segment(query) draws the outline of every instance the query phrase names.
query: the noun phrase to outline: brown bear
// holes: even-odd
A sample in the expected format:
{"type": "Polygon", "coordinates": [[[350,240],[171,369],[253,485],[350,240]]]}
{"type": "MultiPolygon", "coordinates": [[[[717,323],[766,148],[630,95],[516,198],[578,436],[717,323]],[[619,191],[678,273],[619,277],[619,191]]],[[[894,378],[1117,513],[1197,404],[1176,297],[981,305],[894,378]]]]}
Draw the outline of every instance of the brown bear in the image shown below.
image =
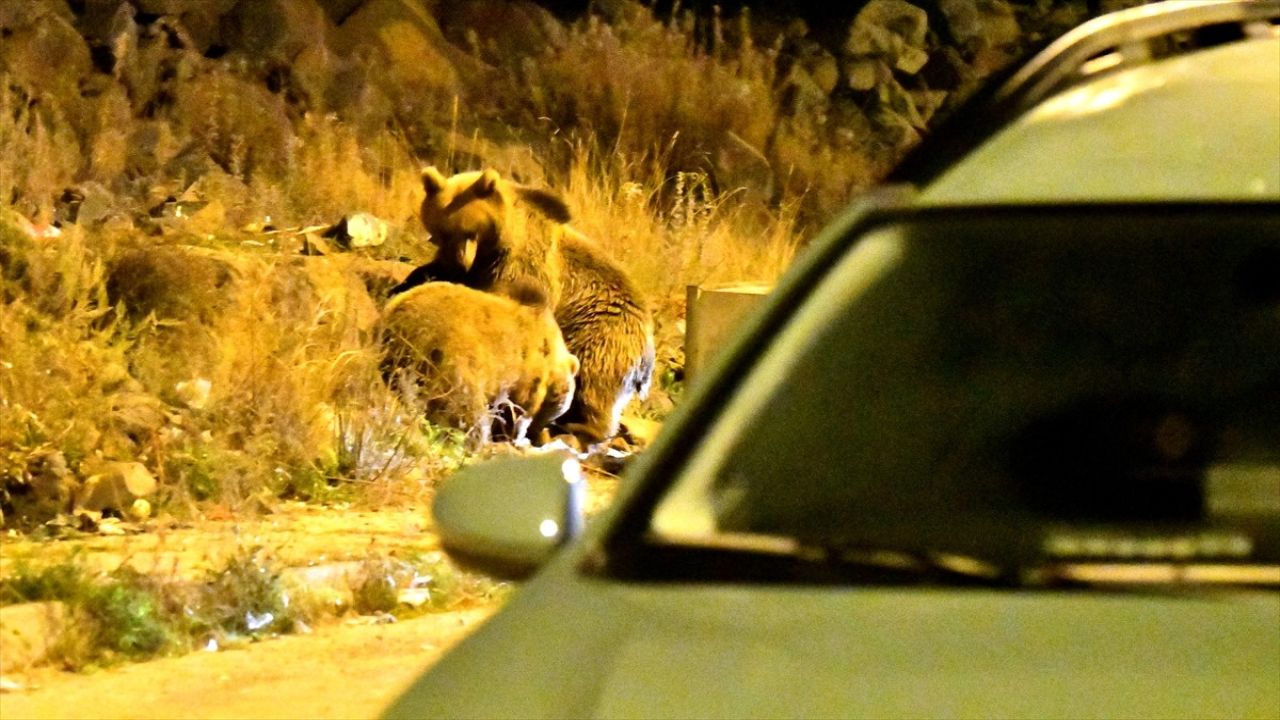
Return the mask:
{"type": "Polygon", "coordinates": [[[589,447],[616,435],[622,410],[634,396],[646,397],[651,381],[655,357],[652,313],[637,286],[605,251],[566,224],[571,217],[565,201],[550,191],[528,187],[503,179],[493,170],[462,173],[447,178],[431,166],[422,175],[425,193],[420,217],[438,253],[433,261],[414,270],[396,290],[402,291],[430,280],[446,280],[484,291],[517,280],[530,281],[547,293],[555,309],[555,317],[568,347],[581,363],[574,403],[557,424],[589,447]]]}
{"type": "Polygon", "coordinates": [[[511,296],[482,292],[452,283],[431,282],[399,294],[388,303],[378,325],[383,348],[383,377],[415,405],[421,406],[430,420],[471,432],[479,443],[489,442],[494,421],[510,413],[513,423],[506,430],[504,439],[519,440],[537,433],[567,410],[574,394],[579,362],[566,347],[543,293],[530,286],[505,287],[511,296]]]}

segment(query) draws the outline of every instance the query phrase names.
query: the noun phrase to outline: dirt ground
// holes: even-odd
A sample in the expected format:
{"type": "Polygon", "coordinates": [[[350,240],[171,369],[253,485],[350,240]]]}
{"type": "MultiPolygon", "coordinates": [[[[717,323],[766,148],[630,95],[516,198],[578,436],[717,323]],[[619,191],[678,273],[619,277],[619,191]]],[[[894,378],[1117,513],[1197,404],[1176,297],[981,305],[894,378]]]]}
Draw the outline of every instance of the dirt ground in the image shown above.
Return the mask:
{"type": "Polygon", "coordinates": [[[96,570],[110,571],[124,562],[140,571],[194,579],[223,564],[227,558],[248,548],[262,547],[278,565],[297,567],[362,559],[372,553],[389,554],[438,551],[439,539],[431,532],[428,508],[419,507],[373,510],[308,505],[301,503],[281,503],[271,514],[250,518],[204,519],[187,523],[163,519],[150,521],[134,532],[118,535],[90,534],[53,541],[34,540],[20,535],[0,539],[0,576],[10,574],[19,562],[46,564],[73,557],[96,570]]]}
{"type": "Polygon", "coordinates": [[[30,689],[0,694],[0,716],[5,720],[75,718],[373,718],[442,653],[480,624],[493,611],[493,607],[424,616],[391,624],[330,626],[306,635],[279,638],[228,651],[199,653],[118,667],[86,675],[59,672],[49,668],[37,669],[20,678],[30,689]]]}
{"type": "MultiPolygon", "coordinates": [[[[466,610],[431,614],[384,625],[371,617],[335,618],[305,634],[271,639],[217,652],[202,652],[82,673],[67,673],[44,665],[3,674],[7,687],[0,691],[0,719],[13,720],[20,718],[373,718],[415,677],[498,607],[471,602],[466,610]]],[[[53,563],[73,557],[93,569],[110,570],[126,562],[142,572],[197,579],[244,547],[262,547],[278,567],[309,568],[337,567],[375,553],[385,556],[430,552],[439,549],[439,540],[431,530],[426,507],[373,510],[283,504],[272,514],[247,520],[206,520],[178,524],[161,520],[128,535],[87,535],[55,541],[36,541],[15,535],[0,541],[0,575],[11,572],[20,563],[53,563]]]]}
{"type": "MultiPolygon", "coordinates": [[[[375,718],[410,682],[498,608],[500,601],[473,597],[462,608],[381,625],[372,617],[346,617],[320,624],[309,633],[266,640],[216,652],[199,652],[83,673],[69,673],[47,666],[13,668],[12,658],[1,658],[11,668],[0,676],[0,720],[74,718],[375,718]]],[[[34,540],[11,532],[0,537],[0,577],[12,574],[19,565],[53,564],[71,559],[103,572],[127,563],[142,572],[196,580],[246,548],[263,548],[275,566],[319,573],[316,582],[329,582],[325,569],[341,568],[371,555],[401,557],[440,552],[426,506],[372,510],[282,502],[271,513],[253,518],[215,517],[184,523],[159,518],[120,535],[86,534],[58,540],[34,540]]],[[[617,479],[596,474],[588,479],[588,515],[609,504],[617,488],[617,479]]]]}

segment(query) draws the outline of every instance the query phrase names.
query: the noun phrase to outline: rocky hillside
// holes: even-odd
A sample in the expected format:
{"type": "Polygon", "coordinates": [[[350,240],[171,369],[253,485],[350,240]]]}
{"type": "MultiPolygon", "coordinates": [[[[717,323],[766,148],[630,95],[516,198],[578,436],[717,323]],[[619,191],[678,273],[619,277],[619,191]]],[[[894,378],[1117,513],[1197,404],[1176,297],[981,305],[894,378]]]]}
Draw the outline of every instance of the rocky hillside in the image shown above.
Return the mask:
{"type": "Polygon", "coordinates": [[[421,164],[457,171],[482,166],[565,193],[579,227],[624,262],[655,303],[660,387],[638,413],[659,418],[679,395],[684,285],[721,280],[772,280],[784,269],[805,233],[870,184],[984,76],[1096,10],[1084,0],[1016,4],[1002,0],[872,0],[790,17],[776,4],[741,4],[738,11],[667,12],[630,0],[546,4],[515,0],[5,0],[0,8],[0,519],[20,525],[97,523],[113,513],[144,523],[155,509],[176,513],[264,508],[281,497],[390,500],[423,491],[463,458],[458,433],[424,424],[382,386],[371,329],[384,288],[430,254],[416,217],[421,164]]]}
{"type": "MultiPolygon", "coordinates": [[[[388,186],[397,170],[421,161],[467,169],[483,162],[530,180],[562,181],[575,142],[660,158],[665,172],[702,172],[717,192],[746,188],[745,196],[771,204],[805,192],[807,209],[828,214],[882,172],[946,108],[987,74],[1034,44],[1082,20],[1092,7],[1084,0],[1014,4],[1005,0],[885,0],[798,8],[805,17],[788,17],[772,2],[735,13],[661,16],[635,0],[600,0],[588,15],[573,12],[587,3],[539,3],[514,0],[7,0],[0,9],[0,99],[9,117],[0,139],[6,149],[0,194],[30,215],[48,214],[66,186],[88,185],[145,206],[181,192],[213,171],[248,185],[286,182],[301,173],[345,173],[388,186]],[[310,168],[306,153],[331,122],[357,145],[337,168],[310,168]]],[[[231,206],[301,223],[325,218],[357,199],[287,187],[282,198],[234,197],[231,206]]]]}

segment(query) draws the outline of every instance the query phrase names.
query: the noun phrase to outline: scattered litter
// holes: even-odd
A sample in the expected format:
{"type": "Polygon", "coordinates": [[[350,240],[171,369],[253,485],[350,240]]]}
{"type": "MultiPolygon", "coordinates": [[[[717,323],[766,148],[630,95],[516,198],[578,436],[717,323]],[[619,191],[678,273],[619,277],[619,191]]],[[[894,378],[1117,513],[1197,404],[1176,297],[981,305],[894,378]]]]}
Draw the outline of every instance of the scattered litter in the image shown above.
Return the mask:
{"type": "Polygon", "coordinates": [[[202,409],[207,405],[211,390],[211,381],[204,378],[195,378],[194,380],[176,382],[175,390],[179,399],[190,408],[198,410],[202,409]]]}
{"type": "Polygon", "coordinates": [[[258,614],[248,610],[245,615],[245,624],[248,630],[253,632],[263,628],[271,624],[275,619],[274,615],[269,612],[258,614]]]}
{"type": "Polygon", "coordinates": [[[123,526],[119,518],[113,517],[104,518],[99,522],[98,529],[98,533],[102,535],[113,536],[120,536],[128,534],[128,530],[123,526]]]}
{"type": "Polygon", "coordinates": [[[579,453],[562,438],[557,438],[537,448],[529,448],[533,452],[539,453],[558,452],[568,452],[578,456],[579,453]]]}
{"type": "Polygon", "coordinates": [[[356,248],[376,246],[382,245],[386,240],[388,232],[387,225],[384,221],[368,213],[358,212],[347,216],[322,233],[321,237],[333,239],[338,245],[344,248],[356,248]]]}
{"type": "Polygon", "coordinates": [[[26,686],[20,683],[1,676],[0,677],[0,693],[20,692],[26,690],[26,686]]]}
{"type": "Polygon", "coordinates": [[[397,598],[398,602],[415,608],[420,607],[430,602],[431,598],[431,593],[429,588],[425,587],[401,589],[398,593],[397,598]]]}

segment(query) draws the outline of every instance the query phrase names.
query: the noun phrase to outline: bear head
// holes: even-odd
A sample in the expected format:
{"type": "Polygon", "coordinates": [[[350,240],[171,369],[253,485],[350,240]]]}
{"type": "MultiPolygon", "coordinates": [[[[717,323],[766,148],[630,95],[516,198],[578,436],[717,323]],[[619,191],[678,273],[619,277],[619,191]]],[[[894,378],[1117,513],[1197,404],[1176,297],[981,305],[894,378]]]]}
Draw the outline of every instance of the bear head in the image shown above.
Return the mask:
{"type": "Polygon", "coordinates": [[[513,235],[508,231],[514,204],[519,200],[556,223],[566,223],[570,218],[570,212],[564,200],[552,192],[519,184],[502,178],[492,169],[462,173],[447,177],[434,167],[423,169],[422,178],[425,195],[421,208],[420,217],[433,245],[437,248],[437,262],[464,275],[479,260],[489,262],[510,250],[513,235]]]}

